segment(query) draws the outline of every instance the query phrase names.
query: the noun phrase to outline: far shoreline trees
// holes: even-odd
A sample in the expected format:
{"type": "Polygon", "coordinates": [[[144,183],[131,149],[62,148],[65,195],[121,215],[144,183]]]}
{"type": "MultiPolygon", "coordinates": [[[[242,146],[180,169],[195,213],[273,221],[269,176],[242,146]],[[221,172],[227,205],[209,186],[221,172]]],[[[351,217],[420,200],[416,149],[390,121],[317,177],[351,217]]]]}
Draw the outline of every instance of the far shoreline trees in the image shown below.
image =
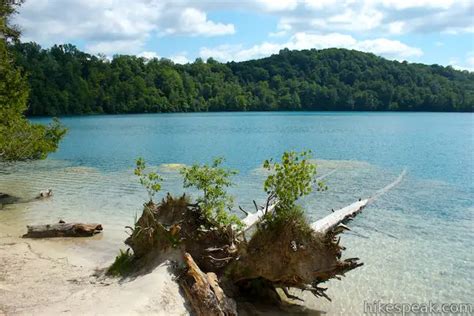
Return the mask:
{"type": "Polygon", "coordinates": [[[181,65],[166,59],[147,59],[135,56],[115,55],[112,60],[82,52],[72,45],[56,45],[48,49],[43,49],[36,43],[19,43],[12,46],[17,66],[21,67],[27,74],[31,90],[27,115],[32,116],[139,113],[233,111],[394,111],[457,111],[472,112],[474,108],[474,73],[455,70],[451,67],[392,61],[367,53],[344,49],[335,49],[292,51],[285,49],[267,58],[242,62],[221,63],[211,58],[205,62],[198,57],[195,62],[181,65]]]}

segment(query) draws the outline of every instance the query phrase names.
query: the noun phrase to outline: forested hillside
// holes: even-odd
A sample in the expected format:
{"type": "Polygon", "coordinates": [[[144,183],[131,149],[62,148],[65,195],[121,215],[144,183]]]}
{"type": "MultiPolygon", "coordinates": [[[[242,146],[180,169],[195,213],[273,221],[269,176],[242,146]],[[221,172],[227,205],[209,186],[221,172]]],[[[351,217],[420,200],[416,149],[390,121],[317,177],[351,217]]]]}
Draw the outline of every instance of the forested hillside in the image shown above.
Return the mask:
{"type": "Polygon", "coordinates": [[[133,56],[115,56],[112,60],[82,52],[72,45],[58,45],[46,50],[33,43],[22,43],[11,47],[17,63],[28,75],[31,90],[28,115],[61,115],[66,114],[223,111],[311,110],[370,110],[435,111],[474,111],[474,73],[463,72],[447,67],[392,61],[367,53],[343,49],[291,51],[286,49],[268,58],[243,62],[220,63],[212,59],[205,61],[198,59],[192,63],[184,65],[175,64],[169,60],[146,59],[133,56]]]}

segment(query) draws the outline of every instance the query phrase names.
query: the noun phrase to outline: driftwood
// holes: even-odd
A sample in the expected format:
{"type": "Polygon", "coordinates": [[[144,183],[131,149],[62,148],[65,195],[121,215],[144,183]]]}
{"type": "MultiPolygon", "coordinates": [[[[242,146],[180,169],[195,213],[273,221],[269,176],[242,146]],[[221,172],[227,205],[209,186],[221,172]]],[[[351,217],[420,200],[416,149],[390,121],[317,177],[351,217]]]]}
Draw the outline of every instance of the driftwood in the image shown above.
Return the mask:
{"type": "Polygon", "coordinates": [[[326,234],[332,230],[339,226],[344,229],[348,229],[343,223],[357,215],[369,202],[369,199],[364,199],[351,204],[341,209],[336,211],[317,221],[311,224],[311,228],[317,233],[326,234]]]}
{"type": "Polygon", "coordinates": [[[92,236],[95,234],[100,233],[103,229],[101,224],[68,223],[60,222],[56,224],[36,225],[27,225],[28,232],[22,236],[25,238],[40,238],[63,237],[85,237],[92,236]]]}
{"type": "Polygon", "coordinates": [[[184,262],[186,266],[186,271],[179,279],[179,283],[193,308],[193,310],[197,316],[228,316],[237,315],[236,304],[234,300],[227,297],[221,288],[218,283],[217,275],[213,272],[205,273],[202,272],[189,253],[184,253],[184,262]]]}

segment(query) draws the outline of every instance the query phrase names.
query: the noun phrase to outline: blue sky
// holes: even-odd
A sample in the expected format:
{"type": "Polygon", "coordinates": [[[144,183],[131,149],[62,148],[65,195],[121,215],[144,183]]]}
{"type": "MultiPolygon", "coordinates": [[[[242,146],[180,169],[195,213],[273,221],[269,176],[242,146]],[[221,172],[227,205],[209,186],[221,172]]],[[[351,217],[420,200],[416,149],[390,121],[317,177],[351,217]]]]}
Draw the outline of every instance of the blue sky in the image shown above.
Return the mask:
{"type": "Polygon", "coordinates": [[[164,0],[27,0],[14,20],[23,30],[23,41],[36,41],[46,48],[54,44],[71,43],[90,53],[102,53],[108,56],[116,54],[132,54],[148,57],[169,58],[179,63],[189,62],[198,57],[204,58],[213,57],[221,61],[237,61],[265,57],[278,52],[281,48],[299,49],[339,47],[371,52],[386,58],[431,64],[451,65],[459,69],[474,71],[474,1],[468,0],[343,0],[268,0],[242,1],[220,0],[216,1],[164,0]]]}

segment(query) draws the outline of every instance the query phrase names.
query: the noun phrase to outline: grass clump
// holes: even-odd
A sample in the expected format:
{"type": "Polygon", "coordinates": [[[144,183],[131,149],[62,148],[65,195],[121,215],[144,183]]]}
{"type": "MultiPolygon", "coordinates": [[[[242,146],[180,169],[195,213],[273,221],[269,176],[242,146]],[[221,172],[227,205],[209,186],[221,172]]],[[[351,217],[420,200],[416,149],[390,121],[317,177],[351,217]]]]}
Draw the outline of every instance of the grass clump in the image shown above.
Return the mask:
{"type": "Polygon", "coordinates": [[[125,251],[124,252],[121,248],[119,255],[117,255],[113,264],[109,267],[107,271],[107,275],[119,277],[123,277],[127,275],[132,271],[133,265],[133,254],[130,253],[130,249],[129,248],[125,251]]]}

